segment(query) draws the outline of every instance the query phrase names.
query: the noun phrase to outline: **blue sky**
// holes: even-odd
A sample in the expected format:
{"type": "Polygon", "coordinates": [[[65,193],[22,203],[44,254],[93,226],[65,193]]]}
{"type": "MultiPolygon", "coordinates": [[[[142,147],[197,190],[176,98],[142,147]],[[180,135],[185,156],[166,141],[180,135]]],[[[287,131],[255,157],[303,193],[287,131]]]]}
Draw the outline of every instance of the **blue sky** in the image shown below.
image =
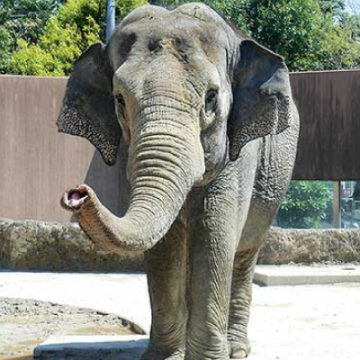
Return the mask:
{"type": "Polygon", "coordinates": [[[346,0],[347,8],[349,12],[353,12],[360,13],[360,0],[346,0]]]}

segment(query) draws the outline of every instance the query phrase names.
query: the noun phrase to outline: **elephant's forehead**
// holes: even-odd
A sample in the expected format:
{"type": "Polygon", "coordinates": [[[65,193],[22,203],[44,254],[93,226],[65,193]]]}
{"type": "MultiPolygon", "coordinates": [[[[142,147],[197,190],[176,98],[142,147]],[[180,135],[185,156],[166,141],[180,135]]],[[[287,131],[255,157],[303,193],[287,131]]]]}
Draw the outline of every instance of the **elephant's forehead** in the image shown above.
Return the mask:
{"type": "Polygon", "coordinates": [[[169,38],[186,40],[190,43],[194,43],[198,41],[211,44],[215,46],[220,43],[217,39],[216,32],[213,26],[204,27],[194,20],[183,18],[174,20],[169,18],[163,20],[161,24],[148,20],[144,20],[139,23],[130,25],[123,29],[122,33],[127,33],[131,32],[136,34],[138,39],[143,40],[154,39],[159,40],[169,38]]]}
{"type": "Polygon", "coordinates": [[[120,24],[116,31],[120,37],[127,34],[132,33],[136,34],[137,38],[145,40],[152,38],[158,39],[169,38],[178,38],[188,40],[188,43],[195,43],[197,40],[209,47],[223,47],[227,45],[231,29],[218,14],[205,5],[196,3],[194,4],[186,4],[172,11],[167,10],[156,6],[146,6],[136,10],[127,17],[120,24]]]}
{"type": "Polygon", "coordinates": [[[156,21],[164,21],[168,18],[172,20],[184,18],[189,17],[207,23],[216,23],[221,26],[227,25],[225,22],[216,12],[206,5],[201,3],[189,3],[184,5],[180,6],[174,10],[168,10],[164,8],[157,6],[152,5],[148,5],[138,8],[125,17],[119,26],[125,26],[131,23],[146,19],[152,19],[156,21]]]}

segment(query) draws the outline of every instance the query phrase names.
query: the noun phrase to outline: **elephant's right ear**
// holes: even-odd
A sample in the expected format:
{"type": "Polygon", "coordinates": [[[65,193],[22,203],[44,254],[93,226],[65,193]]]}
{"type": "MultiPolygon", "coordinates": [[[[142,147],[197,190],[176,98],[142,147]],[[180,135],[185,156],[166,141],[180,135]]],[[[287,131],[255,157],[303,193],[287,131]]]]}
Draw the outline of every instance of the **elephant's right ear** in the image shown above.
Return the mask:
{"type": "Polygon", "coordinates": [[[69,79],[62,107],[57,121],[58,131],[87,138],[100,152],[106,164],[113,165],[116,161],[117,153],[121,135],[121,130],[116,116],[115,109],[114,98],[112,92],[112,83],[113,71],[109,63],[108,58],[103,45],[99,43],[92,46],[82,54],[75,64],[69,79]]]}

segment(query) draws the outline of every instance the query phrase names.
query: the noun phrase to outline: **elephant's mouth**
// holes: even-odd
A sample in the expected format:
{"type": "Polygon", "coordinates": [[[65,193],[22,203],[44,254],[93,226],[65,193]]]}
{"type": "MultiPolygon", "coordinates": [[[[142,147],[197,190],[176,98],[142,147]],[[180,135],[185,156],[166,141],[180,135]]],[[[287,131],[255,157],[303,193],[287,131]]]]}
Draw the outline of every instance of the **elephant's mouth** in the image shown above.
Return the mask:
{"type": "Polygon", "coordinates": [[[84,203],[86,202],[89,197],[88,193],[86,189],[82,187],[78,187],[78,188],[71,190],[65,194],[63,198],[63,202],[65,206],[74,209],[79,210],[84,203]]]}

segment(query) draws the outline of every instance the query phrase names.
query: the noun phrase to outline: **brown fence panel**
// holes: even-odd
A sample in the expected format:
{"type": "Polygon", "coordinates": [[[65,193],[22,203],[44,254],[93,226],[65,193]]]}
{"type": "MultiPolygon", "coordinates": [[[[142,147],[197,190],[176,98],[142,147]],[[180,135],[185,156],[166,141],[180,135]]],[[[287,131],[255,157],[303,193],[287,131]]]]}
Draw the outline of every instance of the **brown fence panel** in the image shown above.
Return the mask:
{"type": "Polygon", "coordinates": [[[360,71],[339,71],[304,73],[292,73],[291,78],[293,93],[300,113],[301,127],[297,158],[293,179],[318,180],[360,180],[360,71]]]}
{"type": "Polygon", "coordinates": [[[87,140],[58,133],[55,122],[59,111],[65,89],[67,78],[52,78],[9,76],[0,76],[0,217],[4,217],[16,219],[34,219],[67,222],[70,218],[70,214],[61,208],[59,204],[60,195],[68,188],[81,183],[85,181],[94,187],[102,200],[116,213],[120,213],[120,174],[119,165],[112,167],[107,167],[102,161],[87,140]]]}
{"type": "MultiPolygon", "coordinates": [[[[86,140],[58,133],[55,122],[66,86],[67,78],[53,78],[10,76],[0,76],[0,216],[16,219],[34,219],[67,222],[71,215],[59,207],[59,197],[66,188],[84,182],[94,187],[103,203],[117,214],[122,214],[127,203],[125,186],[127,186],[125,178],[124,159],[120,159],[115,167],[107,167],[94,149],[86,140]]],[[[337,72],[297,73],[290,75],[294,96],[298,105],[302,123],[297,160],[294,173],[294,179],[318,180],[353,180],[360,179],[360,71],[343,71],[337,72]]]]}

